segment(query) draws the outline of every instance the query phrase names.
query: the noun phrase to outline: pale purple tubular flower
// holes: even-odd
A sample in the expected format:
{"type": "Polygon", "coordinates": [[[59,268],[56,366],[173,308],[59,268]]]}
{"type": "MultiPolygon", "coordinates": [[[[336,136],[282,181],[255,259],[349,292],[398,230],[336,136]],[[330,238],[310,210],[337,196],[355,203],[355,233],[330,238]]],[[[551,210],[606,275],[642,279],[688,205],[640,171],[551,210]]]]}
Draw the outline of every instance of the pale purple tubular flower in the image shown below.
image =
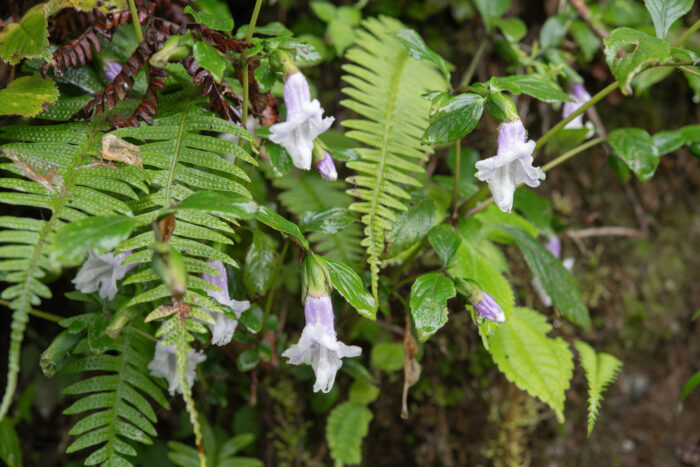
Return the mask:
{"type": "Polygon", "coordinates": [[[323,109],[317,99],[311,100],[309,86],[303,74],[297,71],[286,79],[284,87],[284,98],[287,110],[286,121],[270,126],[270,141],[279,144],[285,148],[291,157],[295,167],[305,170],[311,169],[313,143],[314,139],[329,128],[334,121],[334,117],[323,117],[323,109]]]}
{"type": "Polygon", "coordinates": [[[499,324],[503,324],[506,319],[504,312],[494,299],[494,298],[482,290],[483,299],[474,304],[474,309],[484,318],[499,324]]]}
{"type": "Polygon", "coordinates": [[[119,62],[115,61],[105,61],[103,65],[103,70],[108,80],[112,82],[120,72],[122,68],[122,66],[119,62]]]}
{"type": "Polygon", "coordinates": [[[479,180],[487,182],[496,204],[503,212],[511,212],[513,203],[513,196],[515,189],[521,182],[531,187],[537,187],[546,176],[539,167],[534,167],[532,154],[535,147],[535,141],[528,141],[525,128],[520,119],[506,122],[501,125],[499,133],[497,155],[477,162],[476,167],[478,171],[475,175],[479,180]]]}
{"type": "Polygon", "coordinates": [[[329,296],[322,296],[318,297],[308,296],[305,303],[305,313],[306,323],[298,343],[290,347],[281,354],[289,359],[289,363],[294,365],[305,364],[311,365],[316,376],[316,380],[313,388],[314,392],[320,391],[327,393],[331,390],[338,370],[342,367],[342,358],[360,356],[362,349],[358,346],[349,346],[337,340],[337,336],[334,327],[334,314],[331,300],[329,296]]]}
{"type": "MultiPolygon", "coordinates": [[[[592,97],[590,95],[585,89],[583,85],[578,83],[571,83],[571,92],[569,95],[575,102],[565,102],[562,109],[562,117],[567,118],[577,110],[592,97]]],[[[583,120],[583,114],[581,114],[568,123],[564,128],[567,129],[578,129],[584,127],[583,120]]]]}
{"type": "MultiPolygon", "coordinates": [[[[207,291],[208,295],[219,303],[232,309],[239,319],[241,314],[250,308],[250,301],[238,301],[230,298],[228,286],[228,278],[224,264],[220,261],[215,261],[209,261],[208,264],[217,270],[221,275],[215,276],[205,273],[202,274],[202,279],[218,287],[221,291],[207,291]]],[[[212,336],[212,344],[220,346],[228,344],[231,340],[237,326],[237,320],[228,317],[221,313],[207,311],[215,320],[215,324],[209,324],[210,329],[212,336]]]]}
{"type": "Polygon", "coordinates": [[[132,253],[130,250],[115,255],[111,252],[100,254],[96,254],[89,250],[88,257],[72,281],[75,285],[76,289],[83,293],[88,294],[97,291],[100,297],[104,299],[112,300],[116,294],[117,290],[117,282],[121,279],[132,269],[138,265],[136,264],[122,265],[123,260],[132,253]]]}
{"type": "Polygon", "coordinates": [[[334,161],[330,154],[326,150],[325,157],[318,161],[316,165],[317,170],[321,175],[324,180],[329,181],[333,181],[337,180],[338,174],[335,166],[334,161]]]}
{"type": "Polygon", "coordinates": [[[558,236],[554,235],[550,235],[547,241],[544,245],[547,250],[556,258],[560,258],[561,254],[561,242],[558,236]]]}
{"type": "MultiPolygon", "coordinates": [[[[149,363],[148,368],[152,376],[165,378],[168,383],[170,396],[182,392],[178,379],[177,362],[177,350],[172,346],[165,345],[158,341],[156,346],[153,360],[149,363]]],[[[206,360],[206,356],[201,351],[189,350],[188,357],[186,379],[188,386],[191,388],[196,378],[196,365],[206,360]]]]}

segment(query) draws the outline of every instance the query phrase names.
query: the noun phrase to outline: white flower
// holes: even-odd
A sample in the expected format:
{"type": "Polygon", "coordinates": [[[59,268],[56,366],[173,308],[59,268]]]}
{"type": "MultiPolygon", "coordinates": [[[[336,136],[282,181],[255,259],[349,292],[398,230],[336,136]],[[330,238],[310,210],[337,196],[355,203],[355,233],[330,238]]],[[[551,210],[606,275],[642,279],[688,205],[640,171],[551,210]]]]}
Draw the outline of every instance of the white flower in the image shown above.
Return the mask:
{"type": "Polygon", "coordinates": [[[479,170],[475,175],[480,181],[487,181],[496,205],[503,211],[509,213],[512,209],[514,190],[520,183],[524,183],[531,187],[538,187],[541,180],[545,180],[545,174],[540,168],[534,167],[532,154],[535,147],[535,142],[527,140],[526,132],[521,119],[503,123],[499,131],[497,155],[477,162],[475,167],[479,170]]]}
{"type": "Polygon", "coordinates": [[[279,144],[285,148],[291,157],[294,165],[299,169],[307,170],[311,168],[313,144],[314,139],[319,135],[324,132],[332,125],[334,118],[330,117],[323,118],[323,109],[317,99],[310,100],[310,91],[305,76],[300,72],[295,72],[287,78],[284,88],[284,98],[287,110],[286,121],[271,126],[269,139],[273,142],[279,144]]]}
{"type": "Polygon", "coordinates": [[[348,346],[338,340],[334,328],[334,316],[331,299],[327,296],[316,297],[308,296],[305,305],[306,324],[298,344],[293,345],[283,352],[282,356],[289,358],[289,363],[294,365],[305,364],[311,365],[316,376],[316,380],[313,388],[314,392],[320,391],[327,393],[331,390],[338,370],[342,367],[342,358],[360,356],[362,349],[357,346],[348,346]]]}
{"type": "MultiPolygon", "coordinates": [[[[165,345],[159,342],[156,345],[154,359],[149,363],[148,368],[152,376],[165,378],[168,382],[170,395],[174,395],[177,392],[182,393],[178,380],[177,367],[177,353],[174,347],[165,345]]],[[[189,387],[191,388],[196,378],[196,365],[204,361],[206,357],[201,351],[189,350],[188,357],[186,379],[189,387]]]]}
{"type": "MultiPolygon", "coordinates": [[[[230,298],[228,287],[228,280],[225,267],[222,262],[217,260],[208,262],[209,265],[213,267],[219,272],[220,276],[213,276],[206,273],[202,274],[202,278],[206,281],[218,287],[222,291],[207,291],[208,295],[220,303],[232,309],[238,318],[245,311],[250,308],[250,301],[238,301],[230,298]]],[[[209,325],[212,335],[212,344],[221,346],[227,344],[231,341],[237,325],[237,320],[227,317],[223,313],[206,311],[215,319],[216,323],[209,325]]]]}
{"type": "Polygon", "coordinates": [[[88,294],[99,290],[99,296],[103,299],[107,299],[112,300],[116,294],[117,290],[117,281],[123,278],[127,272],[138,264],[133,264],[122,266],[121,264],[124,259],[131,254],[131,250],[115,255],[111,252],[100,254],[96,254],[90,251],[86,260],[73,280],[77,290],[83,293],[88,294]]]}

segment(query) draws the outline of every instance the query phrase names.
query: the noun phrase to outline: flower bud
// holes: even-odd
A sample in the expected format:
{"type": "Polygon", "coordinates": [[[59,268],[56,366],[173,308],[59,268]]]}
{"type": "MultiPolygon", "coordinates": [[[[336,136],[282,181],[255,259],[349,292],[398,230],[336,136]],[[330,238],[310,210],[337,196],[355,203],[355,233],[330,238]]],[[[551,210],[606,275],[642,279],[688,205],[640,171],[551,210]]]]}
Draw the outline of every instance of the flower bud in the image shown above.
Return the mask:
{"type": "Polygon", "coordinates": [[[326,297],[330,296],[330,277],[323,258],[313,253],[309,253],[304,259],[302,265],[302,298],[304,304],[308,297],[326,297]]]}
{"type": "Polygon", "coordinates": [[[489,294],[482,290],[470,281],[460,278],[456,278],[455,283],[458,293],[468,299],[476,311],[484,318],[502,325],[506,319],[504,312],[493,298],[489,294]]]}
{"type": "Polygon", "coordinates": [[[123,66],[117,61],[108,60],[103,62],[103,70],[106,77],[111,83],[120,72],[123,66]]]}
{"type": "Polygon", "coordinates": [[[187,273],[181,253],[168,244],[162,243],[155,243],[151,248],[154,250],[152,262],[153,269],[168,287],[173,297],[177,300],[182,299],[186,293],[187,289],[187,273]]]}
{"type": "Polygon", "coordinates": [[[488,95],[487,102],[487,108],[490,114],[497,120],[504,122],[508,122],[518,120],[520,119],[514,102],[511,97],[499,92],[493,92],[488,95]]]}
{"type": "Polygon", "coordinates": [[[71,352],[82,338],[82,334],[70,332],[69,330],[64,330],[56,336],[48,348],[41,354],[40,361],[40,366],[43,373],[46,377],[52,377],[70,360],[71,352]]]}
{"type": "Polygon", "coordinates": [[[313,157],[316,168],[324,180],[329,181],[336,181],[338,176],[334,161],[330,154],[317,143],[316,142],[314,149],[313,157]]]}

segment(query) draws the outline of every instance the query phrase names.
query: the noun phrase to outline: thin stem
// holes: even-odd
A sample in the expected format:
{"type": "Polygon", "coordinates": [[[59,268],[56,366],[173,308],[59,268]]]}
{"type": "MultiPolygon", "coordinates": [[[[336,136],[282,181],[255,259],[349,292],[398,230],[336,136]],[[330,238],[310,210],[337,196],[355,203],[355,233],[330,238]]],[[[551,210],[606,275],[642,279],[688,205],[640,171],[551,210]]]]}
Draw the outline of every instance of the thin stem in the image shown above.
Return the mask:
{"type": "MultiPolygon", "coordinates": [[[[246,128],[247,117],[248,113],[249,95],[248,68],[249,64],[247,47],[241,54],[241,61],[243,65],[242,70],[243,101],[241,115],[241,119],[243,127],[246,128]]],[[[245,43],[250,43],[253,35],[263,0],[256,0],[256,1],[245,39],[245,43]]]]}
{"type": "Polygon", "coordinates": [[[455,170],[454,177],[452,198],[450,208],[453,214],[453,216],[456,215],[457,209],[457,204],[459,192],[460,179],[461,171],[461,140],[457,139],[455,146],[455,170]]]}
{"type": "Polygon", "coordinates": [[[684,34],[679,37],[677,41],[672,45],[675,47],[679,47],[683,45],[700,27],[700,20],[697,20],[691,27],[686,30],[684,34]]]}
{"type": "Polygon", "coordinates": [[[616,81],[597,93],[589,100],[579,107],[579,108],[566,118],[562,120],[553,127],[541,137],[539,138],[535,147],[535,150],[539,149],[570,122],[583,113],[589,108],[594,105],[619,87],[619,82],[616,81]]]}
{"type": "Polygon", "coordinates": [[[268,319],[270,312],[275,290],[275,285],[282,265],[288,249],[290,243],[288,239],[286,239],[282,251],[278,260],[275,266],[270,284],[262,322],[262,332],[265,332],[268,319]]]}
{"type": "Polygon", "coordinates": [[[546,172],[566,161],[572,157],[589,148],[603,142],[607,140],[607,138],[600,137],[591,140],[563,154],[559,156],[542,167],[543,172],[546,172]]]}
{"type": "MultiPolygon", "coordinates": [[[[46,320],[55,322],[59,322],[65,319],[65,318],[57,315],[29,308],[27,312],[30,315],[38,317],[46,320]]],[[[5,300],[0,300],[0,305],[2,305],[9,308],[11,303],[5,300]]]]}
{"type": "Polygon", "coordinates": [[[489,43],[489,37],[487,36],[482,39],[478,46],[466,72],[464,76],[457,89],[466,89],[468,86],[476,70],[476,68],[482,57],[489,43]]]}
{"type": "Polygon", "coordinates": [[[700,73],[697,71],[693,69],[686,66],[683,66],[679,67],[680,70],[696,76],[699,76],[700,78],[700,73]]]}
{"type": "Polygon", "coordinates": [[[141,44],[144,40],[143,32],[140,25],[139,20],[138,12],[136,8],[135,1],[133,0],[128,0],[131,16],[132,22],[135,32],[137,39],[141,44]]]}

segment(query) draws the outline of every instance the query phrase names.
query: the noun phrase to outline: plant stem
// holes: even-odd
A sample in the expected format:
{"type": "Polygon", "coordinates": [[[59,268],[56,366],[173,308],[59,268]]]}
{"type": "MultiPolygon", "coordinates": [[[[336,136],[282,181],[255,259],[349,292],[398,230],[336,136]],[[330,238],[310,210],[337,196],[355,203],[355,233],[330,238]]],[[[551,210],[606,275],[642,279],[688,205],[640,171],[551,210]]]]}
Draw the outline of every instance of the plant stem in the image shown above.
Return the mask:
{"type": "Polygon", "coordinates": [[[579,108],[566,118],[562,120],[549,130],[543,136],[539,138],[535,147],[535,150],[539,149],[570,122],[577,117],[585,112],[586,110],[594,105],[619,87],[619,82],[615,81],[596,94],[589,100],[579,107],[579,108]]]}
{"type": "Polygon", "coordinates": [[[456,90],[465,89],[468,87],[471,80],[476,70],[476,68],[482,57],[489,43],[489,37],[487,36],[482,39],[478,46],[466,72],[456,90]]]}
{"type": "MultiPolygon", "coordinates": [[[[46,320],[55,322],[59,322],[65,319],[65,318],[54,314],[45,312],[39,310],[31,309],[31,308],[26,312],[30,315],[38,317],[46,320]]],[[[5,300],[0,300],[0,305],[10,308],[10,302],[5,300]]]]}
{"type": "Polygon", "coordinates": [[[141,44],[144,40],[143,32],[140,25],[139,20],[138,12],[136,8],[135,1],[133,0],[128,0],[131,16],[132,22],[135,32],[137,39],[141,44]]]}
{"type": "Polygon", "coordinates": [[[286,239],[282,251],[278,260],[275,267],[271,281],[264,312],[261,331],[264,333],[265,331],[274,295],[276,282],[290,243],[288,239],[286,239]]]}
{"type": "MultiPolygon", "coordinates": [[[[242,70],[243,101],[241,115],[241,119],[243,127],[246,128],[247,117],[248,113],[249,95],[248,68],[249,64],[248,55],[248,50],[246,47],[241,54],[241,61],[243,65],[242,70]]],[[[256,0],[256,1],[245,39],[245,43],[249,43],[252,38],[263,0],[256,0]]]]}
{"type": "Polygon", "coordinates": [[[559,156],[542,167],[543,172],[546,172],[559,165],[572,157],[585,150],[600,143],[605,142],[608,138],[600,137],[591,140],[574,148],[567,152],[559,156]]]}
{"type": "Polygon", "coordinates": [[[461,171],[461,140],[457,139],[455,146],[455,169],[453,187],[453,191],[450,210],[453,214],[453,216],[456,215],[457,209],[457,204],[459,192],[460,179],[461,171]]]}
{"type": "Polygon", "coordinates": [[[683,35],[681,35],[673,45],[675,47],[679,47],[683,45],[700,27],[700,20],[698,20],[687,29],[683,35]]]}

